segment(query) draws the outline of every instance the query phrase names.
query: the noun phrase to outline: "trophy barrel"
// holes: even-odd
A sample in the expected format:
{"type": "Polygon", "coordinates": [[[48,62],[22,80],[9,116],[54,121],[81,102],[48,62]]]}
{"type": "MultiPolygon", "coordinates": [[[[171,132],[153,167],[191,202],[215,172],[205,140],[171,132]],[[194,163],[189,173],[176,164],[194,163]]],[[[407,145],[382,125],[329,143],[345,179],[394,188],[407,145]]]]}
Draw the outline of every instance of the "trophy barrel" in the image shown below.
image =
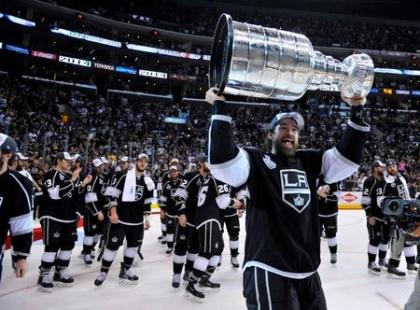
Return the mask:
{"type": "Polygon", "coordinates": [[[362,97],[368,94],[372,85],[374,76],[374,67],[371,58],[365,54],[357,54],[349,56],[342,62],[314,50],[307,36],[282,30],[234,21],[229,15],[223,14],[219,19],[216,28],[211,54],[209,73],[209,85],[218,89],[219,93],[251,97],[291,100],[300,99],[308,89],[313,90],[326,88],[339,90],[345,97],[362,97]]]}
{"type": "Polygon", "coordinates": [[[209,76],[210,87],[216,87],[222,93],[252,97],[281,99],[288,100],[295,100],[304,95],[312,76],[313,48],[308,38],[303,35],[266,27],[233,21],[229,15],[223,13],[217,24],[211,54],[209,76]]]}

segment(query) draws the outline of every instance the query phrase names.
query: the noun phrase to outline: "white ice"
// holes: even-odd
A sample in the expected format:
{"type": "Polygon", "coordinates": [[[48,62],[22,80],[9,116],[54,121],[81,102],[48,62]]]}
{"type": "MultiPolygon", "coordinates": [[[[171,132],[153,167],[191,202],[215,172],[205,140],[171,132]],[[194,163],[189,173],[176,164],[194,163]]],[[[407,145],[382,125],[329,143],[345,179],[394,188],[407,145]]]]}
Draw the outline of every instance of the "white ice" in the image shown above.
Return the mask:
{"type": "MultiPolygon", "coordinates": [[[[229,250],[226,246],[223,254],[222,266],[216,270],[213,279],[221,283],[222,287],[221,291],[208,293],[204,304],[197,304],[185,299],[183,287],[175,293],[171,288],[172,266],[172,258],[164,254],[164,246],[157,242],[157,238],[160,234],[160,224],[158,215],[153,215],[152,220],[152,229],[146,232],[142,252],[146,259],[135,269],[140,277],[138,285],[132,286],[118,284],[119,263],[121,259],[121,249],[104,284],[99,288],[94,287],[93,282],[99,270],[99,263],[95,263],[91,268],[85,267],[79,255],[81,251],[82,230],[79,231],[79,241],[74,250],[69,271],[75,278],[75,285],[70,288],[57,287],[51,294],[38,291],[36,285],[39,264],[43,249],[41,241],[33,244],[31,256],[28,260],[28,272],[24,278],[15,278],[11,267],[9,250],[6,254],[3,263],[3,277],[0,286],[0,309],[29,309],[33,310],[40,309],[161,309],[169,310],[208,309],[245,309],[245,303],[242,294],[242,272],[232,270],[229,260],[229,250]]],[[[373,310],[402,309],[413,288],[415,275],[408,275],[406,280],[396,280],[388,278],[384,270],[380,276],[370,275],[367,271],[367,233],[364,212],[343,210],[339,214],[338,251],[338,264],[330,265],[327,242],[322,240],[322,262],[319,269],[329,309],[366,309],[373,310]]],[[[241,219],[241,249],[245,243],[244,219],[241,219]]],[[[406,269],[405,261],[403,257],[400,268],[406,269]]],[[[225,233],[226,245],[228,240],[225,233]]]]}

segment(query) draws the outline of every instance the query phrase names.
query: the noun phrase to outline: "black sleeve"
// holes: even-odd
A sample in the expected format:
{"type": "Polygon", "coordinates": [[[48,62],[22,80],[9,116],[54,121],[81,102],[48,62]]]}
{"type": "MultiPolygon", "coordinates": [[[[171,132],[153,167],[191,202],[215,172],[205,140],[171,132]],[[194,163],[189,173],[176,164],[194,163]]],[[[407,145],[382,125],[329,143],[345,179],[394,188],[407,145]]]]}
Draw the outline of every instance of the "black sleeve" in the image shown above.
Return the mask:
{"type": "Polygon", "coordinates": [[[14,195],[9,196],[10,200],[6,205],[10,208],[9,213],[10,215],[8,223],[14,252],[19,258],[24,258],[30,255],[30,251],[32,243],[33,227],[33,220],[31,211],[32,209],[32,198],[33,188],[31,183],[29,180],[22,176],[22,178],[16,174],[13,174],[14,180],[16,182],[13,187],[14,195]]]}
{"type": "Polygon", "coordinates": [[[233,131],[231,124],[232,119],[227,114],[226,107],[226,103],[222,101],[216,101],[213,105],[213,114],[211,118],[211,122],[209,132],[209,140],[208,159],[209,165],[213,175],[218,179],[230,185],[237,187],[244,184],[248,179],[250,171],[250,163],[245,151],[235,146],[233,131]]]}
{"type": "Polygon", "coordinates": [[[344,157],[357,164],[361,164],[363,155],[364,145],[366,141],[366,138],[370,131],[370,126],[362,120],[362,106],[352,106],[351,109],[350,118],[341,138],[341,139],[337,146],[337,149],[344,157]]]}
{"type": "Polygon", "coordinates": [[[209,162],[213,164],[220,164],[232,160],[238,154],[238,150],[235,145],[233,131],[231,124],[231,118],[227,114],[227,107],[225,102],[221,101],[216,101],[213,105],[212,117],[211,122],[209,136],[210,141],[209,146],[209,162]]]}
{"type": "Polygon", "coordinates": [[[186,202],[189,196],[189,194],[191,182],[195,175],[190,173],[187,173],[184,177],[175,193],[173,198],[175,201],[177,211],[178,215],[186,215],[187,211],[187,209],[186,202]]]}
{"type": "Polygon", "coordinates": [[[363,207],[365,211],[367,216],[371,216],[373,212],[372,201],[372,199],[376,199],[375,184],[371,178],[366,178],[363,184],[362,195],[362,207],[363,207]]]}
{"type": "Polygon", "coordinates": [[[74,182],[69,178],[65,178],[62,180],[58,177],[58,173],[54,180],[54,186],[60,185],[59,186],[59,194],[60,198],[62,198],[66,196],[74,190],[75,186],[74,182]]]}

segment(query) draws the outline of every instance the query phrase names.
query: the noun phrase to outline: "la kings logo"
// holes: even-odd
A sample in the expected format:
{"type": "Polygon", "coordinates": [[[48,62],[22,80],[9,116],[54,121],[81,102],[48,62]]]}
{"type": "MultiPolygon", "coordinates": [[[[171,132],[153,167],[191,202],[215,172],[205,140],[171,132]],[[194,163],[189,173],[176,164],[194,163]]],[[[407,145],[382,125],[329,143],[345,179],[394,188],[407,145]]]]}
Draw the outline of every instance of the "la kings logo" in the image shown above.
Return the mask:
{"type": "Polygon", "coordinates": [[[294,169],[283,169],[285,170],[280,170],[280,174],[282,190],[282,199],[284,203],[292,208],[299,213],[302,213],[306,209],[309,204],[311,200],[311,195],[309,185],[307,180],[306,173],[302,171],[294,169]]]}
{"type": "Polygon", "coordinates": [[[144,191],[144,187],[140,185],[136,185],[135,201],[138,201],[142,199],[144,191]]]}

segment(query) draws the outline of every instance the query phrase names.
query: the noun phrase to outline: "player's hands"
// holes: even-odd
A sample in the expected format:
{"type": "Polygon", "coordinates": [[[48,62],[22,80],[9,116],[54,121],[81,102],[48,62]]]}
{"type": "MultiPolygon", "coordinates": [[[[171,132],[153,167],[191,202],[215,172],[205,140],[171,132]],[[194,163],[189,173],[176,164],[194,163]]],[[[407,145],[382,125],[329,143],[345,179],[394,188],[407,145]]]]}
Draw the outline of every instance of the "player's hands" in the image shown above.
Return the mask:
{"type": "Polygon", "coordinates": [[[329,185],[324,185],[326,186],[322,186],[318,188],[317,193],[320,197],[324,198],[327,197],[330,191],[330,189],[329,185]]]}
{"type": "Polygon", "coordinates": [[[374,226],[376,224],[376,220],[375,217],[368,217],[368,223],[372,226],[374,226]]]}
{"type": "Polygon", "coordinates": [[[110,213],[109,218],[111,223],[114,224],[118,224],[119,218],[115,207],[112,207],[110,213]]]}
{"type": "Polygon", "coordinates": [[[233,204],[231,207],[231,208],[238,209],[242,208],[243,204],[241,201],[235,198],[233,198],[234,203],[233,204]]]}
{"type": "Polygon", "coordinates": [[[26,272],[26,260],[24,259],[19,259],[16,263],[15,265],[16,269],[16,277],[18,278],[23,278],[26,272]]]}
{"type": "Polygon", "coordinates": [[[148,230],[151,226],[150,221],[148,220],[146,220],[144,224],[144,230],[148,230]]]}
{"type": "Polygon", "coordinates": [[[239,209],[237,210],[238,218],[241,218],[243,216],[244,212],[244,210],[243,209],[239,209]]]}
{"type": "Polygon", "coordinates": [[[81,172],[81,168],[79,168],[75,169],[72,173],[72,175],[71,179],[73,182],[76,181],[79,176],[80,172],[81,172]]]}
{"type": "Polygon", "coordinates": [[[187,218],[185,214],[183,214],[179,216],[179,225],[183,227],[186,227],[187,223],[187,218]]]}
{"type": "Polygon", "coordinates": [[[222,95],[217,95],[217,90],[213,87],[206,92],[205,99],[209,104],[213,105],[215,101],[225,101],[225,97],[222,95]]]}
{"type": "Polygon", "coordinates": [[[92,180],[93,176],[89,174],[89,175],[86,176],[83,181],[82,184],[83,187],[90,183],[92,180]]]}
{"type": "Polygon", "coordinates": [[[104,215],[102,211],[99,211],[97,215],[99,221],[103,221],[104,219],[104,215]]]}
{"type": "Polygon", "coordinates": [[[348,104],[348,105],[353,106],[363,106],[366,102],[366,97],[351,97],[353,98],[345,97],[342,93],[341,96],[342,100],[348,104]]]}

